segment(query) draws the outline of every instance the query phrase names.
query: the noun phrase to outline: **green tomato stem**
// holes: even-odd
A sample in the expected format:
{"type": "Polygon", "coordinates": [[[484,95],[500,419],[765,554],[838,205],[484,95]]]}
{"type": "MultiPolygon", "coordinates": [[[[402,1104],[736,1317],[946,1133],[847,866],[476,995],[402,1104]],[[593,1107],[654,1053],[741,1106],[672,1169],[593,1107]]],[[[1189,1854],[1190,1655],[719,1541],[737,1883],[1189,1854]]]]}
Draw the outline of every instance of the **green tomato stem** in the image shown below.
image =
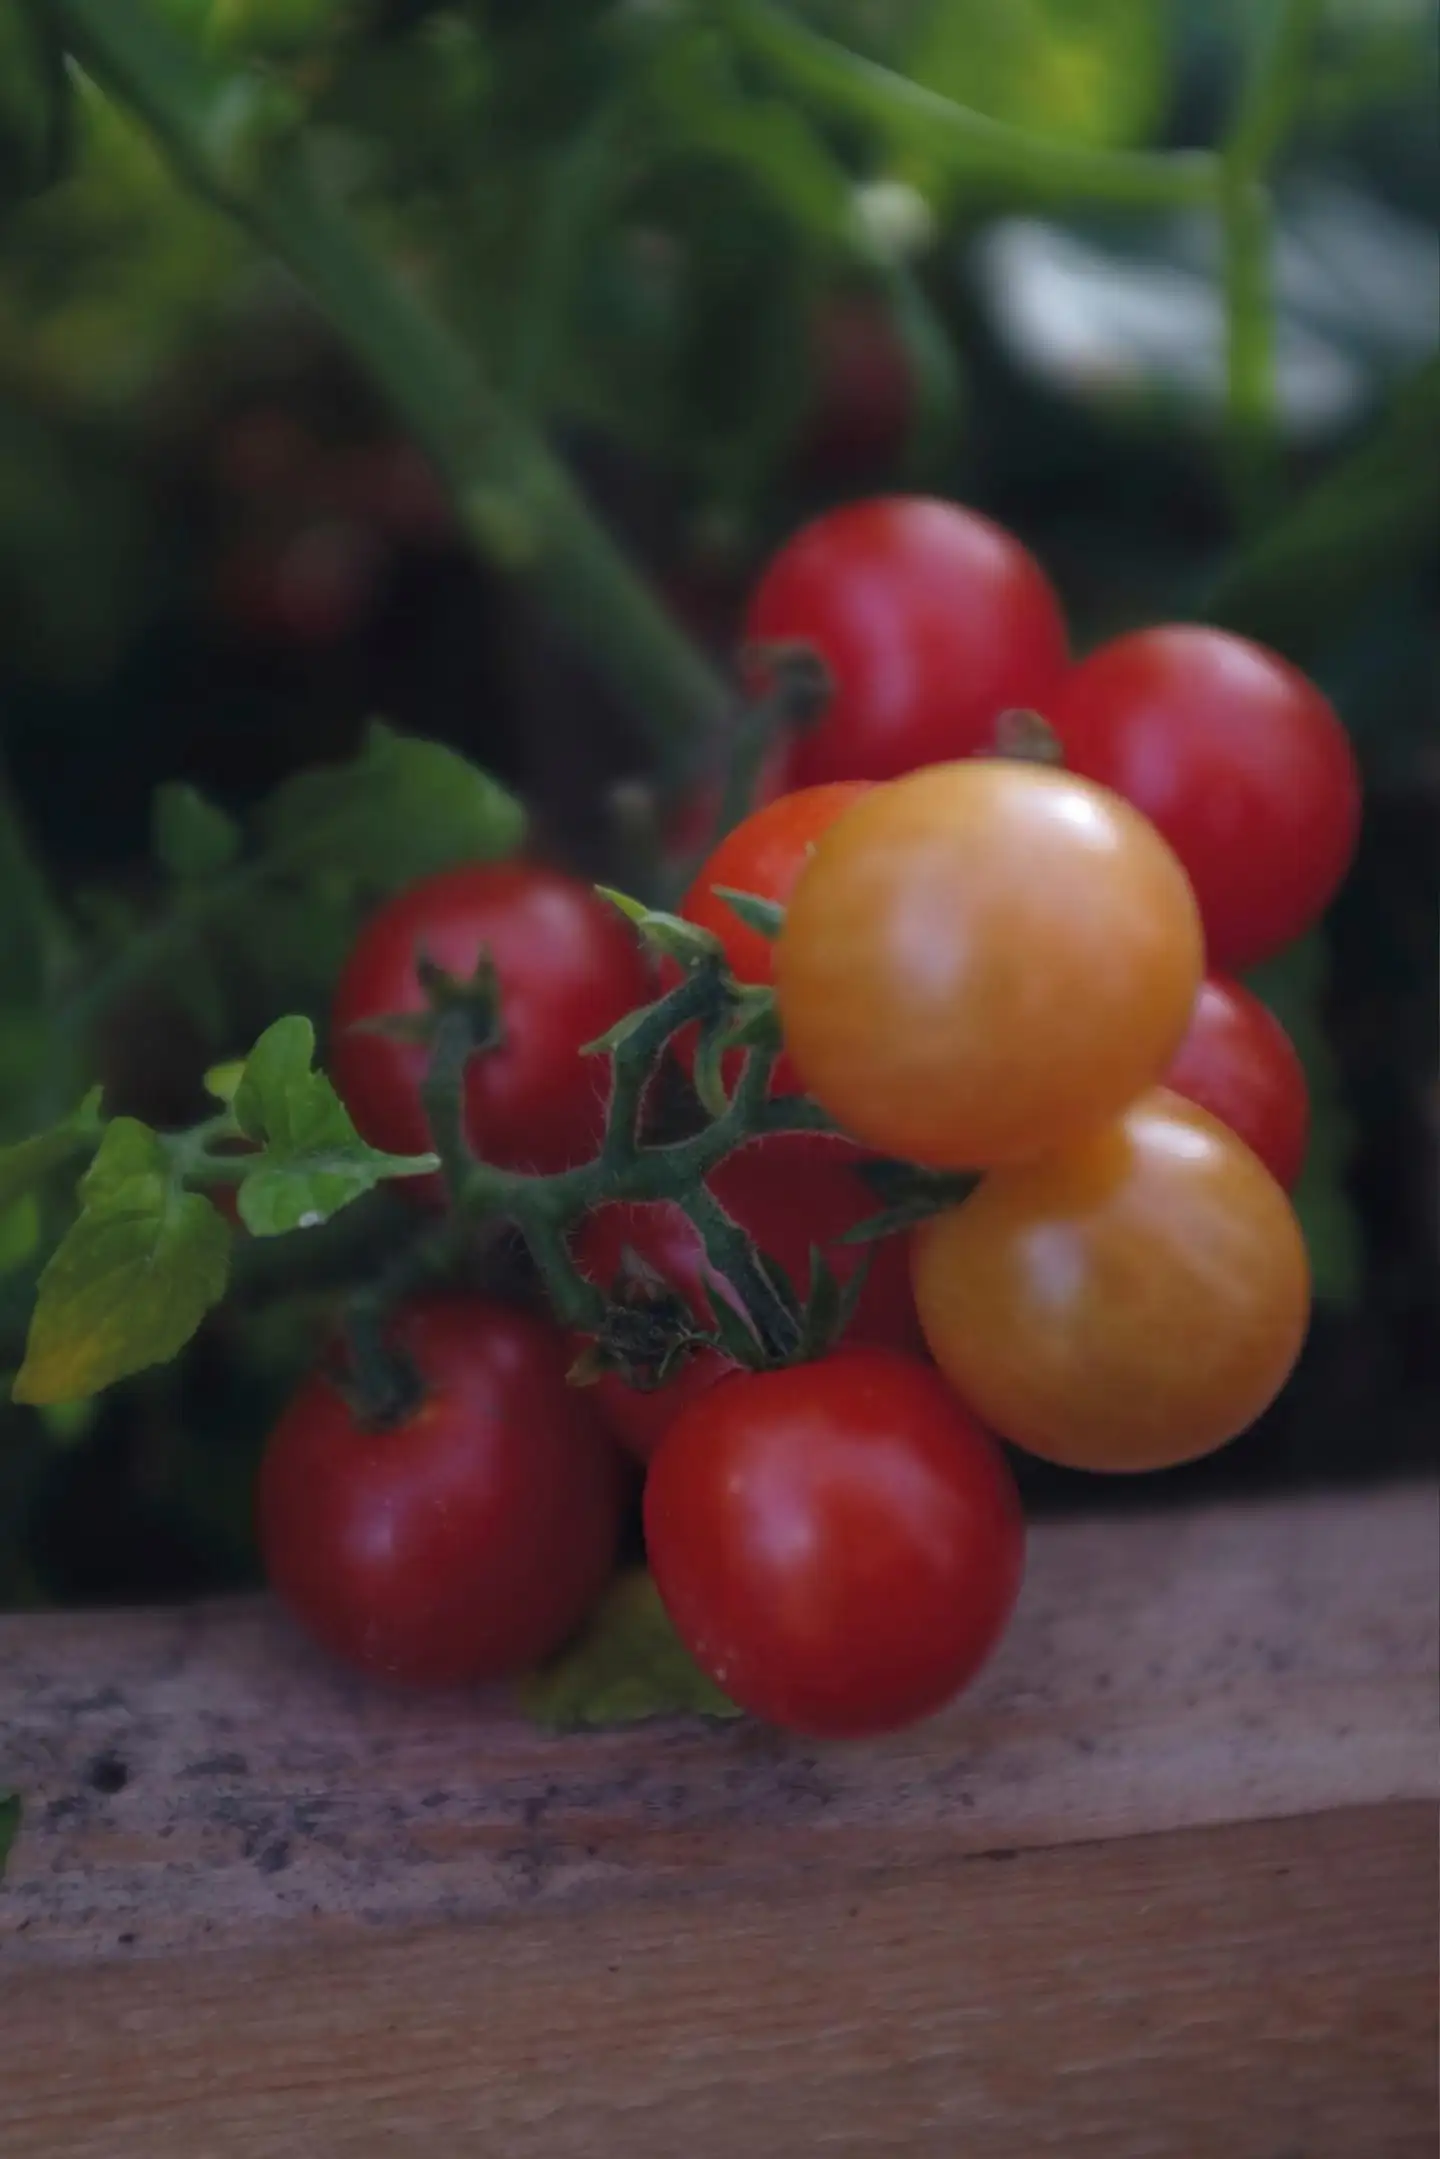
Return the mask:
{"type": "Polygon", "coordinates": [[[761,0],[726,0],[722,17],[739,44],[835,116],[868,125],[888,139],[912,143],[959,175],[1004,191],[1009,199],[1030,202],[1087,200],[1137,208],[1163,208],[1214,202],[1216,161],[1206,153],[1163,153],[1096,150],[1031,133],[985,116],[853,52],[761,0]]]}
{"type": "Polygon", "coordinates": [[[1273,273],[1273,202],[1265,178],[1289,131],[1306,81],[1306,61],[1323,13],[1323,0],[1277,0],[1262,28],[1243,76],[1221,154],[1219,192],[1227,334],[1226,461],[1237,523],[1249,532],[1268,521],[1278,493],[1279,433],[1276,302],[1273,273]]]}

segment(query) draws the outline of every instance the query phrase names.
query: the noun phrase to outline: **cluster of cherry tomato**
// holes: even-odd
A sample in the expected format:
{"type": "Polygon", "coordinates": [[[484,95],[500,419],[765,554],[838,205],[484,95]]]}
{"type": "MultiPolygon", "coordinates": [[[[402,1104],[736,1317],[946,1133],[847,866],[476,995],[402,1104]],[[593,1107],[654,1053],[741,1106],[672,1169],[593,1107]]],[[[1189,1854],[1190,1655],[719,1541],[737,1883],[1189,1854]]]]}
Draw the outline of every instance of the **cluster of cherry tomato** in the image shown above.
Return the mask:
{"type": "MultiPolygon", "coordinates": [[[[1094,1471],[1160,1468],[1217,1448],[1256,1418],[1289,1375],[1309,1316],[1306,1253],[1287,1195],[1304,1157],[1307,1100],[1300,1062],[1278,1023],[1233,976],[1306,930],[1336,890],[1356,841],[1360,792],[1347,738],[1321,693],[1276,655],[1211,628],[1175,625],[1124,636],[1072,665],[1059,607],[1039,567],[1010,534],[955,506],[898,497],[842,508],[801,533],[770,563],[752,603],[746,663],[760,682],[776,651],[804,644],[830,680],[826,710],[775,762],[772,798],[719,844],[681,911],[717,936],[738,981],[773,984],[786,1045],[771,1087],[811,1094],[847,1137],[775,1133],[740,1147],[709,1179],[724,1209],[802,1289],[818,1247],[843,1279],[862,1248],[838,1241],[878,1211],[870,1159],[981,1173],[970,1198],[876,1245],[843,1342],[815,1361],[750,1373],[701,1348],[659,1389],[608,1371],[588,1389],[565,1384],[578,1346],[541,1318],[455,1297],[405,1309],[394,1325],[424,1384],[419,1407],[387,1431],[364,1432],[328,1379],[314,1379],[276,1430],[261,1482],[262,1536],[275,1585],[333,1649],[393,1678],[438,1681],[503,1675],[546,1656],[581,1619],[613,1561],[624,1505],[621,1450],[644,1465],[646,1549],[663,1602],[698,1664],[746,1710],[818,1736],[878,1732],[930,1712],[963,1686],[998,1640],[1020,1585],[1024,1525],[999,1439],[1094,1471]],[[1041,714],[1063,750],[1063,767],[996,757],[997,719],[1018,708],[1041,714]],[[774,942],[738,917],[715,888],[754,893],[787,909],[774,942]]],[[[488,949],[503,995],[504,1039],[467,1071],[468,1135],[488,1161],[550,1171],[594,1154],[605,1116],[605,1063],[580,1051],[652,990],[629,928],[593,892],[550,869],[523,864],[456,871],[411,888],[363,931],[336,992],[331,1068],[362,1134],[387,1150],[423,1149],[422,1047],[366,1023],[423,1005],[417,953],[463,973],[488,949]]],[[[707,1325],[731,1287],[715,1276],[682,1206],[613,1202],[588,1215],[571,1238],[577,1266],[606,1289],[635,1254],[707,1325]]]]}

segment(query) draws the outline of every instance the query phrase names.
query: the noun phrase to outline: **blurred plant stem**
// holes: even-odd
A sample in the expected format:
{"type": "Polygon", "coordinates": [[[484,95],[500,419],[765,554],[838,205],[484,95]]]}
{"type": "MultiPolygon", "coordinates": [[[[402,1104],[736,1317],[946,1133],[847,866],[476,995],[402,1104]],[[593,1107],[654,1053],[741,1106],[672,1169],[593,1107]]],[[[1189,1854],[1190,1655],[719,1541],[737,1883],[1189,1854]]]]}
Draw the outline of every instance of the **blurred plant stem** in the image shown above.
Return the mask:
{"type": "Polygon", "coordinates": [[[1305,80],[1306,63],[1325,0],[1275,0],[1266,15],[1241,82],[1231,123],[1221,150],[1219,194],[1227,332],[1226,463],[1236,519],[1243,533],[1257,530],[1276,509],[1279,492],[1279,420],[1276,363],[1277,328],[1273,272],[1273,206],[1266,175],[1291,126],[1305,80]]]}
{"type": "Polygon", "coordinates": [[[38,961],[42,987],[50,992],[72,965],[76,952],[72,931],[32,843],[4,765],[0,761],[0,892],[4,897],[6,940],[21,936],[38,961]]]}
{"type": "Polygon", "coordinates": [[[314,150],[288,92],[259,76],[219,70],[143,0],[44,0],[69,49],[110,94],[139,116],[179,172],[286,264],[392,403],[449,488],[464,533],[485,563],[525,584],[571,633],[598,671],[643,723],[667,783],[681,778],[724,712],[727,691],[615,545],[541,435],[499,395],[471,354],[384,258],[320,176],[314,150]]]}
{"type": "Polygon", "coordinates": [[[1227,171],[1220,191],[1226,339],[1225,467],[1235,521],[1243,535],[1264,527],[1277,507],[1279,435],[1276,366],[1276,315],[1273,282],[1273,219],[1270,192],[1261,180],[1233,179],[1227,171]]]}
{"type": "Polygon", "coordinates": [[[834,115],[867,124],[891,139],[919,146],[958,175],[1000,190],[1016,202],[1090,201],[1141,209],[1212,203],[1215,192],[1215,160],[1204,153],[1107,151],[1027,132],[966,107],[848,49],[761,0],[722,0],[719,15],[742,47],[834,115]]]}

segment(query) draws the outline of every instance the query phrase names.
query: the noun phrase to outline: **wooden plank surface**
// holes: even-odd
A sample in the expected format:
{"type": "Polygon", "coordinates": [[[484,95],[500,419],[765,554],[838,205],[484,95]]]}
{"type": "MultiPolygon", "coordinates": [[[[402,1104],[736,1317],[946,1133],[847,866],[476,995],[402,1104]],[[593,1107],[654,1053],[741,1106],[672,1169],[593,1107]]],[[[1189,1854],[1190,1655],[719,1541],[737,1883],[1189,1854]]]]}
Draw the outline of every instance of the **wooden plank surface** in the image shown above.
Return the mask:
{"type": "Polygon", "coordinates": [[[1440,1551],[1435,1492],[1415,1490],[1041,1528],[1014,1633],[984,1681],[946,1716],[883,1744],[822,1749],[749,1727],[685,1723],[562,1739],[532,1732],[496,1697],[406,1701],[351,1682],[313,1654],[266,1604],[0,1622],[0,1783],[22,1791],[26,1816],[0,1897],[0,2154],[16,2159],[629,2159],[883,2159],[1211,2159],[1434,2159],[1440,1551]]]}
{"type": "Polygon", "coordinates": [[[796,1873],[768,1893],[690,1900],[683,1893],[350,1944],[29,1972],[6,1994],[0,2026],[0,2148],[8,2159],[714,2159],[1422,2159],[1435,2159],[1435,1902],[1432,1810],[1402,1805],[1018,1854],[1006,1863],[934,1853],[916,1869],[878,1869],[847,1882],[796,1873]]]}
{"type": "Polygon", "coordinates": [[[822,1748],[746,1724],[717,1728],[681,1721],[597,1735],[540,1735],[498,1699],[394,1697],[336,1672],[261,1601],[149,1614],[28,1618],[0,1623],[0,1785],[20,1790],[26,1812],[0,1899],[0,1972],[14,1964],[261,1942],[272,1936],[458,1920],[677,1889],[726,1893],[806,1870],[899,1867],[947,1857],[1437,1795],[1437,1505],[1431,1489],[1375,1495],[1041,1528],[1013,1632],[982,1682],[945,1716],[882,1743],[822,1748]]]}

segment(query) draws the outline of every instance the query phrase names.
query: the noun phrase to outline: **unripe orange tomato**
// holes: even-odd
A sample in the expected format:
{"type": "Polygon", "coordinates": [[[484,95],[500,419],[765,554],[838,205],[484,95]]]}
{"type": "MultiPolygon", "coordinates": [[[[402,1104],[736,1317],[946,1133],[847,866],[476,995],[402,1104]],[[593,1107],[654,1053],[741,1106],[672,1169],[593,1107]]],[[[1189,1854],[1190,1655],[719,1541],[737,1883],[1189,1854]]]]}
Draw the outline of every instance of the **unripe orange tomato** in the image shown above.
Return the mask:
{"type": "Polygon", "coordinates": [[[913,1277],[922,1328],[942,1372],[983,1421],[1012,1442],[1053,1461],[1088,1470],[1135,1471],[1168,1467],[1214,1450],[1248,1426],[1280,1391],[1301,1348],[1309,1313],[1309,1267],[1299,1226],[1283,1191],[1252,1152],[1207,1112],[1163,1089],[1155,1089],[1120,1118],[1060,1152],[990,1174],[961,1206],[931,1220],[914,1233],[913,1277]]]}
{"type": "Polygon", "coordinates": [[[805,1086],[851,1136],[880,1151],[939,1168],[985,1168],[1054,1147],[1113,1116],[1161,1074],[1185,1033],[1202,973],[1199,914],[1183,870],[1154,828],[1119,797],[1065,772],[1004,760],[975,760],[928,768],[870,791],[823,833],[795,889],[776,949],[775,980],[787,1051],[805,1086]]]}

